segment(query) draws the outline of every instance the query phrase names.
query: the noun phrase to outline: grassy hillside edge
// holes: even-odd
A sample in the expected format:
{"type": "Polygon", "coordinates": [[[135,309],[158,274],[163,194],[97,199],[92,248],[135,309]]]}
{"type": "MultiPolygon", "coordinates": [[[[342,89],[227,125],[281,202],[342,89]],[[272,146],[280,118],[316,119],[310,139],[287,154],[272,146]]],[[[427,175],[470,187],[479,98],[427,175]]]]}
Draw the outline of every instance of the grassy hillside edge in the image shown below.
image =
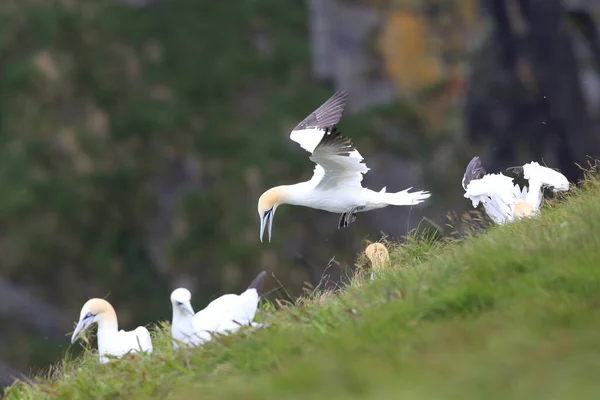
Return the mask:
{"type": "Polygon", "coordinates": [[[76,360],[65,360],[43,377],[30,382],[20,382],[7,389],[4,397],[17,399],[70,398],[114,398],[141,399],[160,398],[329,399],[365,398],[466,399],[596,398],[600,390],[600,311],[600,180],[589,176],[580,189],[573,190],[559,203],[545,204],[541,217],[491,229],[480,235],[453,242],[444,242],[412,239],[391,249],[392,268],[381,273],[371,283],[356,279],[337,296],[317,296],[274,311],[269,304],[262,304],[272,325],[267,329],[221,338],[202,348],[173,352],[168,339],[168,328],[154,329],[155,354],[123,359],[105,366],[99,364],[93,351],[76,360]]]}

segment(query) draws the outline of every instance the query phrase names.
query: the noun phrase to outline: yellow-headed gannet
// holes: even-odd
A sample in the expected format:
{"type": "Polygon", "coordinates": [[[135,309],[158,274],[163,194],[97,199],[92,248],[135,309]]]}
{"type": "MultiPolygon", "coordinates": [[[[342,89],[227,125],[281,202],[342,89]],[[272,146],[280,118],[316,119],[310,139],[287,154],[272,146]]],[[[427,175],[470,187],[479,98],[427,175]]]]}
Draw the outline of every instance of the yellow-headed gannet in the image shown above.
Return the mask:
{"type": "Polygon", "coordinates": [[[212,301],[207,307],[195,314],[191,302],[191,295],[188,289],[181,288],[175,289],[170,296],[173,309],[173,316],[171,329],[175,348],[178,341],[193,346],[199,345],[211,339],[211,333],[227,334],[235,331],[243,325],[250,325],[258,328],[264,325],[252,322],[257,310],[263,282],[267,271],[263,271],[254,279],[246,291],[240,295],[234,294],[226,294],[212,301]]]}
{"type": "Polygon", "coordinates": [[[111,356],[120,357],[130,352],[134,352],[143,351],[151,354],[153,349],[150,333],[145,327],[138,327],[132,331],[118,330],[118,326],[117,317],[114,309],[110,303],[105,300],[97,298],[94,298],[87,301],[81,309],[79,321],[72,335],[71,342],[74,343],[80,334],[96,322],[98,326],[97,339],[98,351],[101,363],[105,363],[111,360],[107,356],[111,356]]]}
{"type": "Polygon", "coordinates": [[[488,216],[498,224],[512,222],[515,218],[528,217],[537,214],[541,205],[543,193],[541,187],[550,187],[554,191],[569,191],[569,182],[564,175],[552,169],[540,165],[536,162],[531,162],[521,166],[508,168],[507,171],[522,174],[528,181],[528,185],[521,190],[518,185],[514,183],[513,179],[500,173],[494,174],[487,174],[481,163],[479,157],[474,157],[468,165],[462,180],[462,185],[465,191],[464,197],[471,200],[474,208],[481,202],[488,216]]]}
{"type": "Polygon", "coordinates": [[[337,229],[347,226],[355,220],[357,212],[364,212],[385,207],[389,205],[414,205],[420,203],[431,195],[426,191],[407,193],[411,188],[395,193],[387,193],[385,186],[379,193],[361,186],[363,175],[370,170],[363,162],[363,158],[354,146],[351,140],[343,136],[334,126],[339,122],[346,102],[347,94],[344,90],[340,90],[295,127],[291,133],[290,138],[311,154],[310,159],[316,164],[312,178],[308,181],[291,185],[277,186],[268,190],[261,195],[258,202],[258,212],[261,224],[260,231],[260,240],[263,240],[264,230],[268,226],[268,237],[271,242],[272,225],[276,208],[282,204],[288,204],[308,207],[341,214],[337,229]]]}

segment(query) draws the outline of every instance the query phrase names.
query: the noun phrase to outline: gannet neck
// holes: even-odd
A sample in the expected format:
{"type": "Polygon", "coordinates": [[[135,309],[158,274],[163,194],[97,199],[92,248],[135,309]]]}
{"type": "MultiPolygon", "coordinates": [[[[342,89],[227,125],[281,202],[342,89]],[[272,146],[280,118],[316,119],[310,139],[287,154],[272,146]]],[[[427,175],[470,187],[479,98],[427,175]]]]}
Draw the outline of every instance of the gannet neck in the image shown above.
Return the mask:
{"type": "Polygon", "coordinates": [[[307,196],[307,189],[310,181],[287,185],[282,185],[274,187],[266,191],[259,199],[259,215],[272,208],[276,208],[280,205],[284,204],[295,205],[305,205],[307,196]]]}
{"type": "Polygon", "coordinates": [[[542,192],[542,183],[538,180],[530,179],[528,182],[528,189],[527,193],[525,197],[525,201],[531,206],[533,211],[537,211],[541,205],[543,193],[542,192]]]}
{"type": "Polygon", "coordinates": [[[177,308],[174,308],[172,321],[171,328],[171,335],[174,340],[173,346],[176,348],[178,345],[177,341],[186,343],[194,336],[195,332],[193,325],[193,318],[194,316],[177,308]]]}
{"type": "Polygon", "coordinates": [[[108,312],[100,314],[98,317],[98,328],[99,330],[104,329],[108,329],[116,331],[118,330],[118,322],[116,314],[112,309],[112,313],[108,313],[108,312]]]}

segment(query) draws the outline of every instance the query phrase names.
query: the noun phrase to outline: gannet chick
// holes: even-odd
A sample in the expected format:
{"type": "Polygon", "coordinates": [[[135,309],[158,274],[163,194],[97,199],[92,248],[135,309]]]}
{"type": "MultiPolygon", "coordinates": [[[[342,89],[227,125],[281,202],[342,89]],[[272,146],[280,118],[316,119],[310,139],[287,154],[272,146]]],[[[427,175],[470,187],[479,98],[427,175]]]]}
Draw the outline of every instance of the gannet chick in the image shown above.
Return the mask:
{"type": "Polygon", "coordinates": [[[177,342],[182,342],[191,346],[198,346],[211,339],[213,333],[227,334],[235,331],[244,325],[250,325],[254,327],[260,327],[264,325],[252,322],[256,313],[266,272],[264,270],[254,279],[246,291],[239,295],[235,294],[226,294],[212,301],[207,307],[195,314],[191,305],[191,294],[188,289],[181,288],[175,289],[170,296],[173,309],[173,316],[171,328],[174,341],[174,347],[177,347],[177,342]]]}
{"type": "Polygon", "coordinates": [[[390,262],[388,250],[383,244],[379,243],[371,243],[365,250],[365,254],[371,262],[373,270],[381,270],[385,268],[386,264],[390,262]]]}
{"type": "Polygon", "coordinates": [[[316,164],[312,178],[308,181],[290,185],[277,186],[268,190],[261,195],[258,201],[258,212],[260,220],[260,239],[262,243],[265,227],[268,227],[269,243],[271,239],[272,224],[277,207],[284,204],[308,207],[340,214],[338,229],[347,226],[355,221],[357,213],[386,207],[390,205],[416,205],[431,196],[428,191],[408,192],[411,188],[395,193],[387,193],[385,186],[379,193],[361,186],[363,175],[370,170],[363,162],[363,158],[353,144],[351,140],[345,137],[333,126],[339,122],[346,102],[347,94],[344,90],[340,90],[296,126],[289,137],[312,155],[308,158],[316,164]]]}
{"type": "Polygon", "coordinates": [[[80,334],[96,322],[98,326],[97,337],[98,351],[101,363],[105,363],[111,360],[107,356],[111,356],[120,357],[130,352],[134,352],[143,351],[151,354],[153,349],[150,333],[145,327],[138,327],[132,331],[118,330],[118,323],[115,311],[111,304],[105,299],[94,298],[87,301],[81,309],[79,321],[74,331],[71,339],[71,343],[75,342],[80,334]]]}
{"type": "Polygon", "coordinates": [[[390,262],[388,250],[383,244],[379,243],[372,243],[364,250],[365,254],[370,261],[372,270],[370,278],[373,279],[374,277],[374,272],[383,270],[390,262]]]}
{"type": "Polygon", "coordinates": [[[462,180],[462,185],[465,190],[464,197],[471,200],[475,209],[482,202],[487,215],[498,224],[510,222],[517,218],[528,217],[535,215],[539,212],[543,196],[542,187],[550,187],[554,191],[569,191],[569,183],[566,177],[557,171],[542,166],[535,162],[528,163],[522,166],[508,168],[507,171],[521,173],[528,182],[529,188],[525,187],[521,190],[518,185],[514,183],[513,179],[500,173],[496,174],[487,174],[481,164],[479,157],[474,157],[468,165],[462,180]]]}

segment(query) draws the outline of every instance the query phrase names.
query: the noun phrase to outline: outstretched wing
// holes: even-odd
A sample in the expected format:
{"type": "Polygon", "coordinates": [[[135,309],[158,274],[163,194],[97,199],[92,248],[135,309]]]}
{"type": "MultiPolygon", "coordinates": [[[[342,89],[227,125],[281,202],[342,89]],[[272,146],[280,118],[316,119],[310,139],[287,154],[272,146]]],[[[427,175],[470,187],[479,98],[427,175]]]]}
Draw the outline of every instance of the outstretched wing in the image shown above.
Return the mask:
{"type": "Polygon", "coordinates": [[[323,137],[326,129],[331,129],[334,125],[338,123],[341,118],[346,102],[348,94],[345,90],[339,90],[330,98],[295,127],[290,134],[290,139],[296,142],[307,151],[312,153],[323,137]]]}
{"type": "Polygon", "coordinates": [[[523,176],[529,181],[539,182],[543,186],[549,186],[555,191],[569,191],[569,183],[567,178],[559,172],[550,168],[542,166],[536,162],[531,162],[523,166],[523,176]]]}
{"type": "Polygon", "coordinates": [[[480,179],[485,176],[486,172],[482,165],[480,158],[477,156],[471,160],[467,166],[465,173],[462,180],[462,185],[465,190],[469,184],[472,180],[480,179]]]}
{"type": "Polygon", "coordinates": [[[326,129],[321,140],[315,148],[310,159],[317,164],[313,178],[316,179],[320,176],[322,176],[316,188],[323,189],[327,189],[338,186],[361,186],[363,175],[370,170],[363,162],[363,158],[354,146],[351,140],[341,134],[341,132],[335,128],[326,129]]]}

